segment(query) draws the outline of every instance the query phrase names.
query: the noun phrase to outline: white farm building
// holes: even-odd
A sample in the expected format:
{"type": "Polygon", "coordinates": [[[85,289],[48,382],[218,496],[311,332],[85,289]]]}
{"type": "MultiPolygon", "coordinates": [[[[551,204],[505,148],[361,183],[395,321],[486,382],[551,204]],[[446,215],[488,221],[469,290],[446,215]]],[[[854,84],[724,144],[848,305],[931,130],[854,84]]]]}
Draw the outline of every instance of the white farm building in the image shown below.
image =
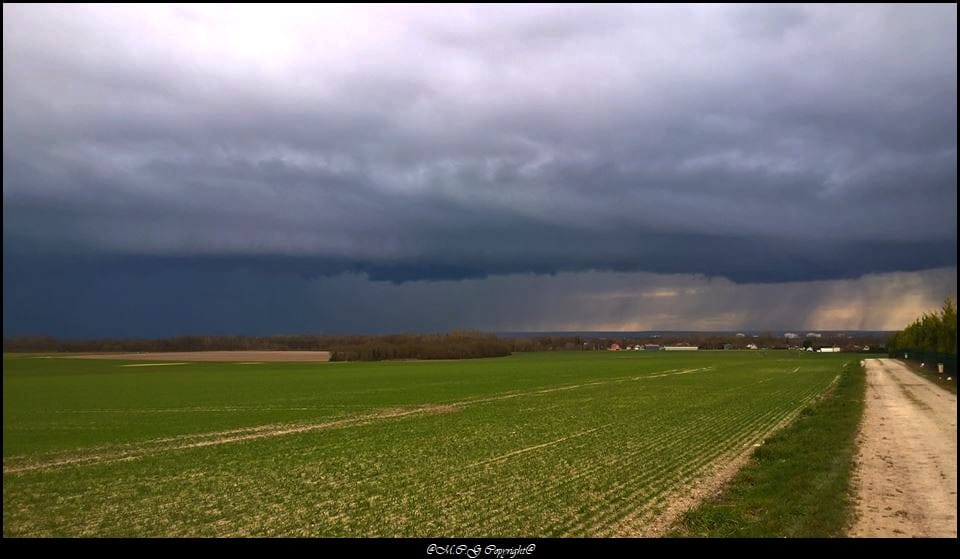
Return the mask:
{"type": "Polygon", "coordinates": [[[698,346],[666,346],[662,348],[667,351],[694,351],[698,350],[698,346]]]}

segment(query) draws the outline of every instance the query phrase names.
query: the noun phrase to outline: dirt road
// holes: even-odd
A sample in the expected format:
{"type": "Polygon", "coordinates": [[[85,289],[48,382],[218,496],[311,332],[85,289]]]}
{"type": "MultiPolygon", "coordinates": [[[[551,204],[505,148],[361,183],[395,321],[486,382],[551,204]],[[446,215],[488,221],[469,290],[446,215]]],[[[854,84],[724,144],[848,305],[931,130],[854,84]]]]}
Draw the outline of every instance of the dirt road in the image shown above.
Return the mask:
{"type": "Polygon", "coordinates": [[[849,534],[853,537],[957,537],[957,397],[915,374],[898,361],[890,359],[871,359],[867,362],[867,388],[864,420],[858,437],[859,449],[855,484],[857,491],[857,521],[849,534]]]}

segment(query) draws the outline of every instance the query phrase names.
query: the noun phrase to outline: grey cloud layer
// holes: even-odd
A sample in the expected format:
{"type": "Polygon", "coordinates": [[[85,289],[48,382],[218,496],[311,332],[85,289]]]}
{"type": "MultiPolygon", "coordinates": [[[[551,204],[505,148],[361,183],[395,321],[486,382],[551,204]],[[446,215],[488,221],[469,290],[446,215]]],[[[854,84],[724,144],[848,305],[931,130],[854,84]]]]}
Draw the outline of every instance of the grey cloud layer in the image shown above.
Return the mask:
{"type": "Polygon", "coordinates": [[[745,282],[848,278],[868,273],[956,266],[956,6],[346,7],[331,8],[4,6],[4,249],[199,258],[280,259],[279,267],[321,277],[349,271],[391,281],[481,277],[494,274],[602,270],[705,274],[745,282]]]}

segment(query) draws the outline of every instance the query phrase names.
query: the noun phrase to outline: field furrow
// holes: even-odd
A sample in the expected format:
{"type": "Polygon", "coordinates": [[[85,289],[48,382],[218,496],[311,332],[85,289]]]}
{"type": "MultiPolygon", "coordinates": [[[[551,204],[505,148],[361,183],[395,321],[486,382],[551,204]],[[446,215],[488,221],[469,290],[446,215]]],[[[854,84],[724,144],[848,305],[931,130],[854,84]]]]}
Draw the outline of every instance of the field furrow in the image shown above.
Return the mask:
{"type": "Polygon", "coordinates": [[[475,361],[323,364],[267,363],[260,364],[192,363],[175,367],[124,367],[117,361],[4,358],[4,536],[548,536],[575,537],[657,535],[682,511],[733,473],[744,457],[828,389],[848,357],[752,352],[702,352],[683,354],[576,352],[520,355],[475,361]]]}

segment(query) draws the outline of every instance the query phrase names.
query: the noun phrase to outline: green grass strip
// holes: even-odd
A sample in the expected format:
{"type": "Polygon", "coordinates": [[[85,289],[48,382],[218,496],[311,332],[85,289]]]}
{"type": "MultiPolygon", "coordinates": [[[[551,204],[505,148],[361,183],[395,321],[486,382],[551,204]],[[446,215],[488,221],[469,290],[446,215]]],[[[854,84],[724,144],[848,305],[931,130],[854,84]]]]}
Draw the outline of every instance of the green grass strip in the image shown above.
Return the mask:
{"type": "Polygon", "coordinates": [[[854,362],[844,368],[837,386],[820,401],[803,411],[794,422],[757,448],[750,461],[734,478],[723,492],[684,515],[670,537],[749,538],[767,538],[780,537],[805,538],[844,537],[852,520],[853,499],[850,487],[855,457],[855,438],[863,412],[866,382],[864,369],[854,362]]]}
{"type": "Polygon", "coordinates": [[[936,373],[936,363],[926,363],[926,367],[921,367],[916,361],[899,359],[898,361],[915,373],[953,394],[957,394],[957,375],[949,373],[936,373]]]}

